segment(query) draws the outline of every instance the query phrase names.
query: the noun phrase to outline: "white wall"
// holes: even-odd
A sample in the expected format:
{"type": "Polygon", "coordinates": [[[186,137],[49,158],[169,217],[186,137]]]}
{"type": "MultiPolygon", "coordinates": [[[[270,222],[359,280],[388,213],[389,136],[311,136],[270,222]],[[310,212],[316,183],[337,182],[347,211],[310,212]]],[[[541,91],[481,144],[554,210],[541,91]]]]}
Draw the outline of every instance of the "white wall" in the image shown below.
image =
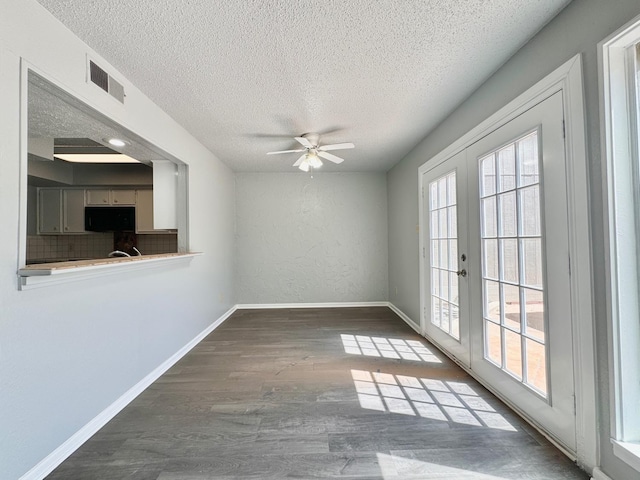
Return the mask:
{"type": "Polygon", "coordinates": [[[32,0],[0,0],[0,186],[0,223],[3,233],[0,237],[0,477],[7,480],[19,478],[124,393],[196,336],[234,304],[234,260],[233,231],[235,222],[233,173],[192,137],[128,82],[124,81],[127,96],[125,107],[85,81],[85,61],[88,52],[111,72],[116,71],[32,0]],[[26,171],[20,171],[20,57],[24,58],[42,73],[76,96],[124,126],[189,164],[190,250],[205,252],[186,266],[146,270],[25,291],[17,289],[19,236],[27,227],[19,217],[21,195],[26,200],[26,171]]]}
{"type": "Polygon", "coordinates": [[[315,173],[311,179],[309,174],[296,173],[236,174],[238,301],[244,304],[386,301],[387,297],[387,196],[385,175],[380,173],[315,173]]]}
{"type": "Polygon", "coordinates": [[[600,434],[601,462],[603,471],[616,480],[638,478],[638,474],[630,469],[613,455],[610,442],[608,361],[605,287],[603,210],[602,193],[597,56],[597,43],[640,13],[640,3],[636,0],[621,0],[614,2],[598,0],[575,0],[517,53],[440,125],[432,132],[401,162],[388,172],[389,204],[389,270],[390,300],[417,322],[419,318],[419,261],[417,224],[418,220],[418,167],[563,63],[578,53],[583,54],[585,97],[590,179],[590,203],[588,207],[591,218],[594,277],[594,301],[596,316],[597,357],[598,365],[599,416],[600,434]]]}

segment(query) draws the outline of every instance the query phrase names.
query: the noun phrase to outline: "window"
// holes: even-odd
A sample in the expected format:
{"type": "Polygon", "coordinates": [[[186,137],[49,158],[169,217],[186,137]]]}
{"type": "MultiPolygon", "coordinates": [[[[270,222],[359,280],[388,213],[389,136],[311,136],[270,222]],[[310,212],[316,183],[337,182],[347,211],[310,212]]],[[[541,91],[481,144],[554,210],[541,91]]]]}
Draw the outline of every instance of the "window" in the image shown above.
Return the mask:
{"type": "Polygon", "coordinates": [[[609,297],[611,333],[612,383],[614,395],[612,422],[612,438],[615,454],[636,469],[640,470],[640,356],[640,285],[639,281],[640,261],[638,242],[640,238],[640,138],[639,131],[640,105],[638,100],[640,89],[640,17],[601,43],[602,95],[604,135],[603,150],[606,158],[607,228],[609,297]]]}

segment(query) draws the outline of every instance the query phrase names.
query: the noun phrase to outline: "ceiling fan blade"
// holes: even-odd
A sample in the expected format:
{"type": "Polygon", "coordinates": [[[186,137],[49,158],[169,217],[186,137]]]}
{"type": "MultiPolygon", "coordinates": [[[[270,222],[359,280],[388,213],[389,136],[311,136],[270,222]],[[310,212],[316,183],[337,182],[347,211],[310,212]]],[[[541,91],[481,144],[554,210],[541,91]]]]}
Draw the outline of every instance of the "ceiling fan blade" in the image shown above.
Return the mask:
{"type": "Polygon", "coordinates": [[[267,155],[279,154],[288,153],[294,153],[307,151],[304,149],[299,149],[297,150],[290,150],[280,151],[268,152],[267,155]]]}
{"type": "Polygon", "coordinates": [[[308,148],[313,148],[314,146],[304,137],[294,137],[296,141],[297,141],[305,147],[308,148]]]}
{"type": "Polygon", "coordinates": [[[329,153],[323,151],[319,151],[317,155],[328,160],[334,163],[338,164],[343,163],[344,159],[329,153]]]}
{"type": "Polygon", "coordinates": [[[324,151],[337,150],[344,149],[348,149],[355,148],[355,145],[352,143],[341,143],[339,144],[335,144],[320,146],[317,150],[324,151]]]}
{"type": "Polygon", "coordinates": [[[297,167],[301,165],[302,161],[303,162],[307,155],[306,156],[306,153],[300,157],[293,165],[293,167],[297,167]]]}

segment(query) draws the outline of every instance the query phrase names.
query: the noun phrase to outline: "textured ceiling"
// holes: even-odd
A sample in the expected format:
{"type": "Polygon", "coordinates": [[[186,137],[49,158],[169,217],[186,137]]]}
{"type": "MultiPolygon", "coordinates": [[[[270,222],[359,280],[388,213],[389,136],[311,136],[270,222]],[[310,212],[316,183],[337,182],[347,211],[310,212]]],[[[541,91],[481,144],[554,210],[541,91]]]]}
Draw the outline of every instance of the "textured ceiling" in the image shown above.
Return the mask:
{"type": "Polygon", "coordinates": [[[296,155],[265,156],[266,151],[287,149],[299,146],[290,138],[308,132],[325,132],[322,143],[355,142],[356,149],[340,152],[346,161],[340,165],[325,165],[329,171],[386,171],[395,164],[518,49],[565,6],[570,0],[342,0],[97,0],[83,3],[75,0],[37,0],[82,39],[114,65],[124,75],[235,171],[291,171],[296,155]]]}

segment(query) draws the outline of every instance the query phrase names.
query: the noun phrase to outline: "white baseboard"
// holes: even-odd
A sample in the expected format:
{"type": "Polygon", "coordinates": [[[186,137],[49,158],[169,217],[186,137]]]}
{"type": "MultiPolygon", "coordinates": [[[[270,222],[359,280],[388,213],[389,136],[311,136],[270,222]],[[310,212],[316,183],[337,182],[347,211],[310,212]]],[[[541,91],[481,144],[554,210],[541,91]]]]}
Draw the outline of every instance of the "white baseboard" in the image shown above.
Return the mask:
{"type": "Polygon", "coordinates": [[[20,480],[41,480],[49,474],[84,443],[164,373],[235,312],[237,305],[226,312],[177,352],[165,361],[80,429],[67,440],[20,478],[20,480]]]}
{"type": "Polygon", "coordinates": [[[326,303],[289,303],[267,304],[240,304],[236,305],[236,309],[275,309],[298,308],[334,308],[357,307],[375,307],[388,306],[389,302],[328,302],[326,303]]]}
{"type": "Polygon", "coordinates": [[[412,319],[401,310],[392,303],[387,301],[387,306],[395,313],[417,333],[421,335],[420,326],[412,321],[412,319]]]}
{"type": "Polygon", "coordinates": [[[599,467],[595,467],[593,471],[592,477],[592,480],[613,480],[613,479],[602,472],[599,467]]]}

